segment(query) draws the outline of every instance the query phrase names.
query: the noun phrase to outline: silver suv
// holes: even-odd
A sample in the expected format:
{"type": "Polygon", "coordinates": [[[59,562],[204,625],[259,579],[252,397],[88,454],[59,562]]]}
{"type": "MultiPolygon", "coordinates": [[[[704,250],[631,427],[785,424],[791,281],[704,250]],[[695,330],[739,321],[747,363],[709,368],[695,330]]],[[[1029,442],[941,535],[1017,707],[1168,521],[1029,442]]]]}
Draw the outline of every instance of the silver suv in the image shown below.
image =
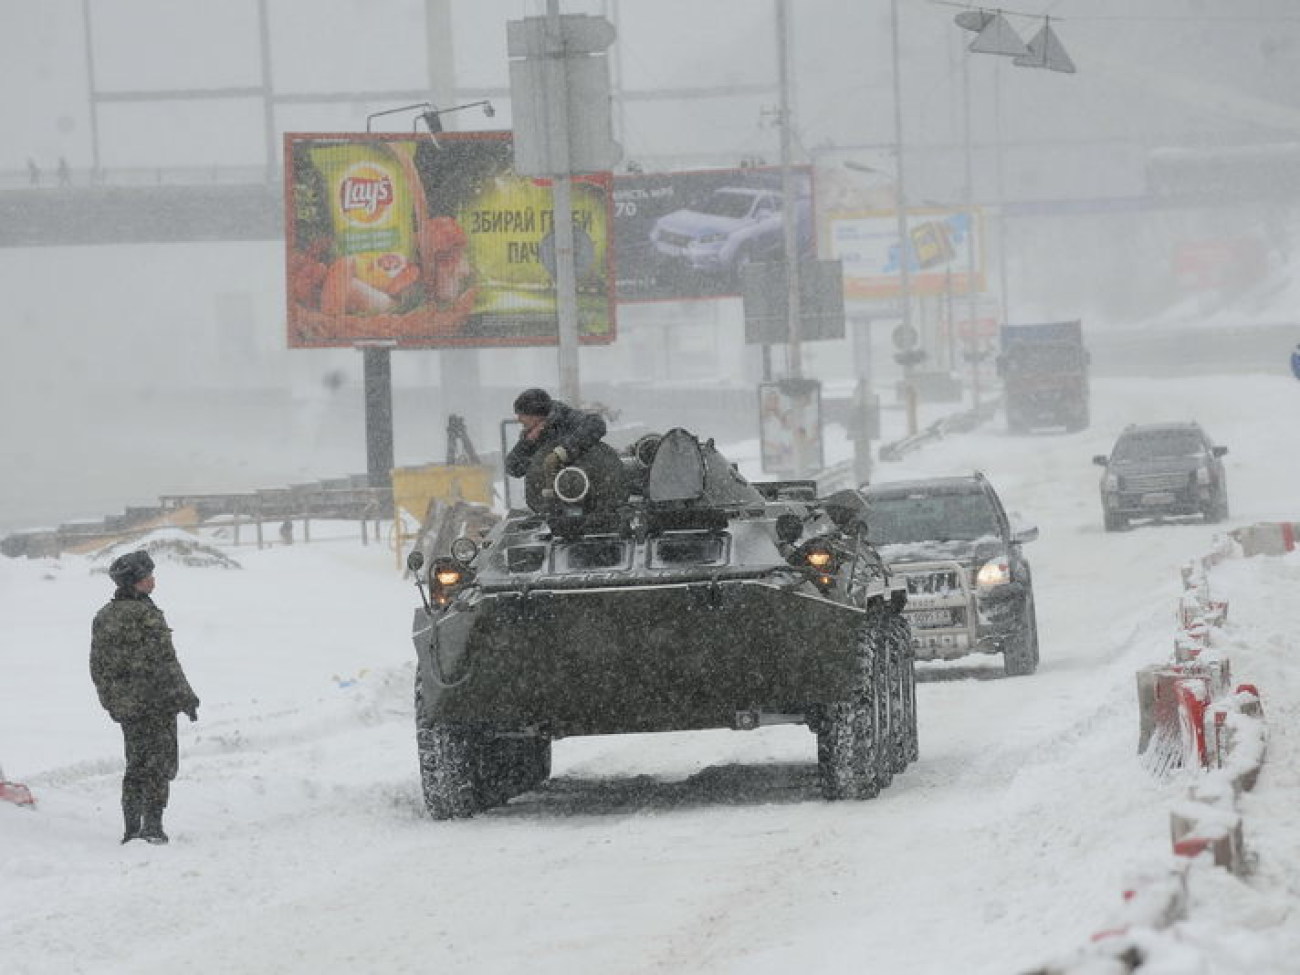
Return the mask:
{"type": "Polygon", "coordinates": [[[968,475],[880,483],[866,486],[869,537],[893,572],[906,580],[908,599],[904,612],[912,630],[912,643],[917,660],[953,659],[976,653],[1002,653],[1007,676],[1032,675],[1040,661],[1031,569],[1021,545],[1038,537],[1037,526],[1013,526],[993,486],[981,472],[968,475]]]}
{"type": "Polygon", "coordinates": [[[1222,458],[1228,447],[1216,445],[1197,422],[1186,421],[1148,424],[1131,424],[1122,431],[1108,455],[1095,455],[1092,462],[1106,469],[1099,484],[1105,531],[1117,531],[1127,528],[1131,519],[1197,515],[1212,523],[1224,521],[1229,515],[1226,479],[1222,458]]]}

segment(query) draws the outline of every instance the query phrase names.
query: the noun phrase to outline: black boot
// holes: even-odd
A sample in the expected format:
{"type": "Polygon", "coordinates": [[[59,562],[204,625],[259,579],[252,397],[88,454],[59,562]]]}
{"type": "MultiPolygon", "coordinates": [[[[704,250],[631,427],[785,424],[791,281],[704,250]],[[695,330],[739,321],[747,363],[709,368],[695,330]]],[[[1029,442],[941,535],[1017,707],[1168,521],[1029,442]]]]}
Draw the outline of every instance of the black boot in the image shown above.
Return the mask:
{"type": "Polygon", "coordinates": [[[134,797],[129,797],[124,795],[122,799],[122,807],[124,818],[125,830],[121,843],[125,844],[141,836],[142,813],[143,811],[141,802],[134,797]]]}
{"type": "Polygon", "coordinates": [[[151,804],[144,810],[142,825],[137,836],[152,844],[158,845],[168,843],[169,839],[162,828],[162,820],[163,806],[156,804],[151,804]]]}

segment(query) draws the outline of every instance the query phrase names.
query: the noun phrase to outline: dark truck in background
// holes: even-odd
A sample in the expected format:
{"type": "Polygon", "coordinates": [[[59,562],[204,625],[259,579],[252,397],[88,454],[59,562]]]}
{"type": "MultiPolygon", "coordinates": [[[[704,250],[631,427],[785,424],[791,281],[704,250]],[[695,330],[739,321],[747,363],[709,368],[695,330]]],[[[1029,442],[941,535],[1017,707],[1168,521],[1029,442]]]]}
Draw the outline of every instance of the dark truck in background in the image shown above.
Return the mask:
{"type": "Polygon", "coordinates": [[[997,368],[1004,387],[1004,401],[1008,432],[1025,433],[1037,428],[1062,427],[1071,432],[1085,429],[1089,424],[1089,354],[1083,343],[1081,321],[1002,325],[997,368]]]}

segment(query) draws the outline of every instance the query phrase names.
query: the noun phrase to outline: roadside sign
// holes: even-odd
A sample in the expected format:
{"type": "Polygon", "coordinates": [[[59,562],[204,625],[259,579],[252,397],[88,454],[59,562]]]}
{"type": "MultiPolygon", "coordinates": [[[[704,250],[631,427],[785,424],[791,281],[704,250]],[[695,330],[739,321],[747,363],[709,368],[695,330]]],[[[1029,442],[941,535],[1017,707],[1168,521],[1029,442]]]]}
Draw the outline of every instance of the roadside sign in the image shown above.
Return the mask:
{"type": "Polygon", "coordinates": [[[919,334],[914,326],[905,323],[901,323],[896,326],[891,334],[894,347],[900,351],[907,351],[912,349],[919,343],[919,334]]]}

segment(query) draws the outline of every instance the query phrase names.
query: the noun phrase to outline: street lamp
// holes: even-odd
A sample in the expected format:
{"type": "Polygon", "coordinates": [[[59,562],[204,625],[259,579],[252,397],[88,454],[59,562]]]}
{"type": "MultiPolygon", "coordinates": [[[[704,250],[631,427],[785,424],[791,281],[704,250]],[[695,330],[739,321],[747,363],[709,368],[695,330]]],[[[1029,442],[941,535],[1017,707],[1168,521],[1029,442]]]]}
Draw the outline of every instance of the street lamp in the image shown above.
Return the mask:
{"type": "Polygon", "coordinates": [[[445,109],[438,109],[430,102],[415,103],[369,114],[366,118],[366,133],[371,132],[371,123],[373,119],[383,116],[420,109],[424,110],[413,120],[412,129],[414,131],[419,121],[423,120],[430,133],[435,135],[444,131],[439,116],[466,109],[482,106],[484,115],[490,118],[495,116],[495,110],[490,101],[485,99],[445,109]]]}
{"type": "MultiPolygon", "coordinates": [[[[960,27],[977,35],[967,48],[973,53],[993,54],[1011,58],[1014,65],[1021,67],[1041,68],[1063,73],[1076,73],[1075,66],[1051,27],[1050,17],[1043,16],[1043,26],[1027,45],[1006,20],[1003,10],[970,9],[955,15],[954,22],[960,27]]],[[[1007,253],[1003,156],[1001,86],[999,74],[995,79],[994,100],[998,217],[999,273],[1004,320],[1010,308],[1007,279],[1007,253]]],[[[973,207],[973,186],[970,108],[970,86],[968,60],[963,59],[966,189],[968,204],[973,207]]],[[[968,290],[972,326],[974,319],[974,294],[968,290]]],[[[1012,14],[1037,19],[1038,15],[1012,14]]]]}

